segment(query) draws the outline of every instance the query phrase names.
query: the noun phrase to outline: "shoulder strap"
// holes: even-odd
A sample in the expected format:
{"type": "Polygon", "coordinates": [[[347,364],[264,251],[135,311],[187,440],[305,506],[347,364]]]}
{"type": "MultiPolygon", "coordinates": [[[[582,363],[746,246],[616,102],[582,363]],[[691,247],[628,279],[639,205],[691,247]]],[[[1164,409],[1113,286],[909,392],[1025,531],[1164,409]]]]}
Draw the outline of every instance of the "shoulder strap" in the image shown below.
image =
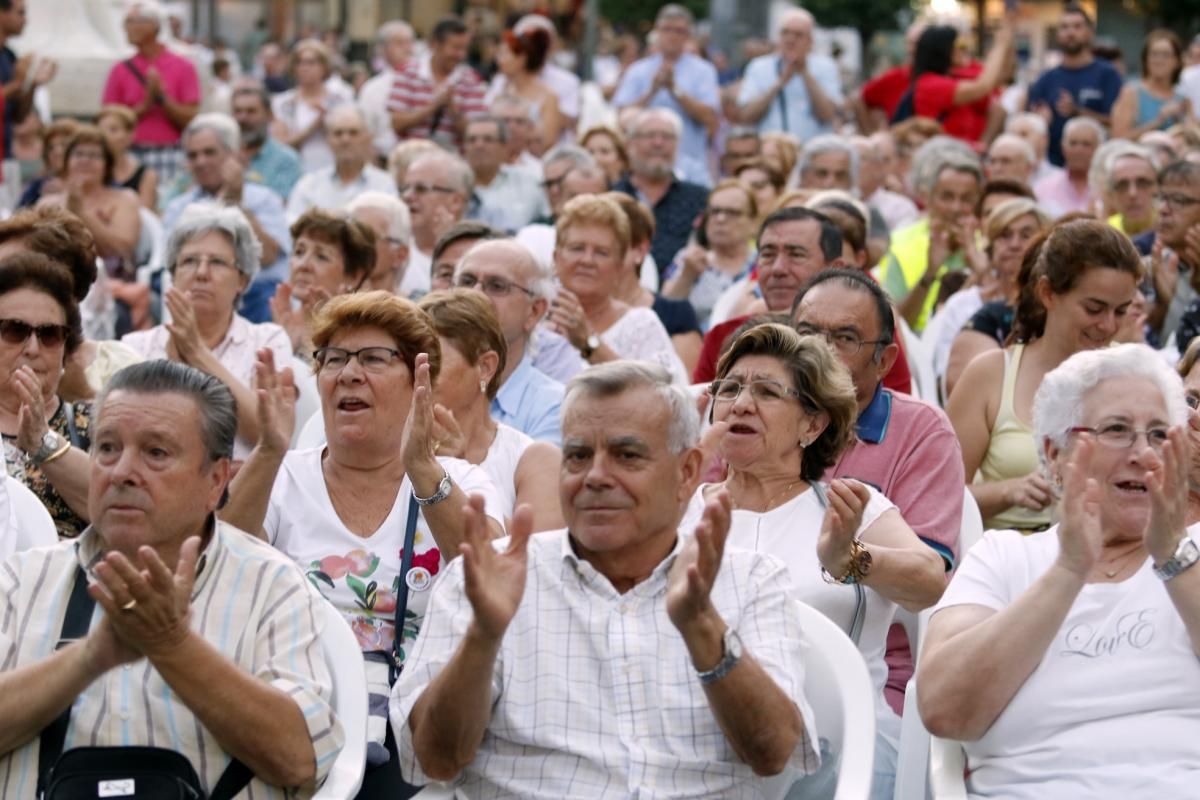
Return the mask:
{"type": "MultiPolygon", "coordinates": [[[[59,640],[55,649],[61,649],[72,642],[83,638],[87,635],[95,603],[87,591],[88,581],[82,566],[78,565],[68,602],[59,640]]],[[[41,731],[39,748],[37,797],[41,797],[50,769],[62,753],[70,718],[71,706],[69,705],[64,711],[41,731]]]]}
{"type": "Polygon", "coordinates": [[[231,800],[249,784],[254,776],[251,770],[243,763],[234,758],[221,775],[210,795],[210,800],[231,800]]]}
{"type": "MultiPolygon", "coordinates": [[[[778,92],[777,99],[780,107],[781,123],[783,132],[789,133],[788,120],[788,113],[786,97],[786,85],[778,92]]],[[[782,72],[783,67],[782,56],[777,62],[777,75],[782,72]]]]}
{"type": "Polygon", "coordinates": [[[400,669],[400,651],[410,590],[407,581],[412,565],[416,523],[419,509],[414,493],[409,497],[409,503],[404,540],[402,561],[394,622],[394,637],[392,655],[389,665],[389,683],[394,684],[400,669]]]}
{"type": "Polygon", "coordinates": [[[138,81],[141,85],[146,86],[147,81],[144,75],[136,65],[132,57],[122,62],[138,81]]]}
{"type": "MultiPolygon", "coordinates": [[[[857,648],[865,621],[866,602],[864,587],[859,583],[854,583],[853,587],[855,594],[855,609],[852,617],[850,629],[846,632],[857,648]]],[[[817,479],[809,483],[822,509],[828,508],[827,490],[824,485],[817,479]]]]}
{"type": "Polygon", "coordinates": [[[82,449],[81,439],[75,419],[73,404],[69,402],[63,401],[62,407],[65,417],[70,444],[74,447],[82,449]]]}

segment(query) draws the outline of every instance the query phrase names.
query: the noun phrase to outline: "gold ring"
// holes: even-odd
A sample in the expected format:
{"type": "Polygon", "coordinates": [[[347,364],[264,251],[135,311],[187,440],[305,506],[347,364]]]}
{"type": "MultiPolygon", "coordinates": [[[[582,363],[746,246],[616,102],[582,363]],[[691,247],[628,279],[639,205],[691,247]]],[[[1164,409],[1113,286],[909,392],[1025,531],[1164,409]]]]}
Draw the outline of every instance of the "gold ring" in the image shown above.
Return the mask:
{"type": "Polygon", "coordinates": [[[131,598],[128,602],[121,606],[121,611],[130,611],[134,609],[137,605],[137,600],[131,598]]]}

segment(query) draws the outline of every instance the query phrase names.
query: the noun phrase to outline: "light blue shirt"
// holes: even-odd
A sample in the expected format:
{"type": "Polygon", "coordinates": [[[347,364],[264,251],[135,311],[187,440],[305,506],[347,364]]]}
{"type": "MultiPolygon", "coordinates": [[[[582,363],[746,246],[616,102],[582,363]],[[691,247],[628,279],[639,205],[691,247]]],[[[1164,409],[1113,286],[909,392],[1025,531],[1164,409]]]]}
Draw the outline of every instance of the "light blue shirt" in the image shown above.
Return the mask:
{"type": "MultiPolygon", "coordinates": [[[[675,111],[683,119],[683,136],[678,147],[676,168],[687,180],[707,185],[712,183],[705,166],[703,176],[696,175],[699,169],[708,163],[708,135],[705,126],[690,117],[679,102],[665,89],[659,89],[646,105],[651,108],[665,107],[675,111]]],[[[719,85],[716,71],[712,64],[692,54],[684,53],[674,66],[674,83],[678,91],[720,113],[719,85]]],[[[662,62],[660,54],[634,62],[627,70],[613,98],[612,104],[618,109],[632,104],[649,91],[662,62]]]]}
{"type": "Polygon", "coordinates": [[[513,372],[500,388],[490,406],[492,418],[519,430],[532,438],[561,445],[561,431],[560,410],[564,395],[564,386],[535,368],[530,355],[526,354],[513,372]]]}
{"type": "MultiPolygon", "coordinates": [[[[781,131],[792,134],[804,142],[817,135],[834,131],[832,126],[818,121],[815,117],[807,88],[802,77],[796,73],[788,82],[781,93],[770,105],[757,125],[761,133],[781,131]],[[783,112],[786,106],[786,119],[783,112]]],[[[757,99],[770,91],[780,76],[781,61],[777,53],[754,58],[746,67],[738,96],[738,105],[744,105],[757,99]]],[[[831,102],[838,104],[844,103],[840,77],[836,63],[827,56],[809,54],[806,60],[807,70],[831,102]]]]}
{"type": "MultiPolygon", "coordinates": [[[[292,244],[282,201],[273,190],[258,184],[247,183],[243,186],[241,207],[253,215],[265,233],[275,241],[279,248],[279,255],[273,264],[262,264],[255,280],[270,279],[282,281],[287,279],[289,271],[289,258],[292,244]]],[[[162,217],[163,226],[168,238],[186,206],[194,202],[205,200],[215,200],[214,196],[196,186],[168,202],[162,217]]]]}

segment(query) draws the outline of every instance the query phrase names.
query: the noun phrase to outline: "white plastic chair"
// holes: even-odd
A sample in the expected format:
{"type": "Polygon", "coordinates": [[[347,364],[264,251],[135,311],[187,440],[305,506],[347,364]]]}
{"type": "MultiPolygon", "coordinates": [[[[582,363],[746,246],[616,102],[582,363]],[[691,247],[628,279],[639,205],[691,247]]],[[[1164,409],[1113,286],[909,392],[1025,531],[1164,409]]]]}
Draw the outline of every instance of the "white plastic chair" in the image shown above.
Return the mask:
{"type": "Polygon", "coordinates": [[[167,239],[165,230],[159,217],[145,207],[139,207],[139,217],[141,228],[141,239],[148,243],[147,256],[137,266],[137,281],[147,284],[151,275],[165,266],[166,250],[167,239]]]}
{"type": "Polygon", "coordinates": [[[291,365],[295,384],[299,392],[296,408],[295,425],[291,444],[293,449],[300,449],[324,444],[325,440],[320,400],[316,378],[309,366],[296,357],[291,365]],[[318,441],[305,442],[305,434],[314,424],[320,433],[318,441]]]}
{"type": "Polygon", "coordinates": [[[920,398],[936,405],[940,405],[938,396],[937,381],[933,368],[931,356],[925,345],[902,318],[896,316],[896,322],[903,339],[903,343],[914,386],[914,392],[920,398]]]}
{"type": "Polygon", "coordinates": [[[365,771],[366,761],[368,705],[365,670],[359,644],[346,621],[333,605],[326,601],[322,601],[325,617],[322,637],[326,661],[333,679],[334,693],[334,708],[345,734],[345,743],[320,790],[314,796],[314,800],[352,800],[360,789],[365,771]]]}

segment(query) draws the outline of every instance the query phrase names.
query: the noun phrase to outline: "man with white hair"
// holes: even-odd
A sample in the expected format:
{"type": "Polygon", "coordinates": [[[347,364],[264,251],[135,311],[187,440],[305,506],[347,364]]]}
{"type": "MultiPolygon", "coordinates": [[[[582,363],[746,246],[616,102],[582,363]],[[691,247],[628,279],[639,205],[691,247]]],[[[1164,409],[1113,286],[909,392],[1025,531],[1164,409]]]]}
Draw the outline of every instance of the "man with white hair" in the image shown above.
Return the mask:
{"type": "Polygon", "coordinates": [[[1016,135],[1028,143],[1033,148],[1036,158],[1037,166],[1029,184],[1032,185],[1057,173],[1061,169],[1051,164],[1048,159],[1049,137],[1049,127],[1042,115],[1032,112],[1020,112],[1009,115],[1005,120],[1004,133],[1016,135]]]}
{"type": "Polygon", "coordinates": [[[758,125],[760,132],[781,131],[792,134],[804,142],[819,134],[832,132],[838,109],[844,101],[837,64],[829,57],[812,53],[814,17],[805,9],[795,9],[785,14],[780,28],[777,52],[758,57],[747,64],[738,96],[739,112],[743,122],[758,125]]]}
{"type": "Polygon", "coordinates": [[[850,139],[859,153],[859,172],[858,185],[860,197],[882,216],[889,232],[916,220],[920,213],[915,203],[905,195],[887,189],[886,180],[893,169],[896,156],[894,139],[889,131],[881,131],[869,136],[855,136],[850,139]]]}
{"type": "Polygon", "coordinates": [[[454,286],[480,290],[494,306],[507,344],[506,366],[501,378],[501,386],[491,404],[491,414],[495,420],[516,428],[532,438],[561,444],[560,411],[564,390],[563,385],[534,366],[531,340],[538,323],[545,315],[553,285],[549,272],[541,266],[526,247],[512,239],[483,240],[473,245],[462,258],[455,269],[454,286]]]}
{"type": "Polygon", "coordinates": [[[282,202],[276,193],[263,185],[246,181],[238,156],[240,137],[239,128],[232,118],[220,112],[210,112],[196,116],[184,131],[182,140],[193,185],[168,203],[162,214],[163,226],[168,236],[187,205],[200,200],[211,200],[239,207],[246,216],[262,246],[262,267],[244,294],[240,313],[252,322],[271,322],[269,302],[279,282],[287,279],[291,240],[282,202]]]}
{"type": "Polygon", "coordinates": [[[804,144],[798,168],[801,188],[817,190],[838,189],[851,192],[856,188],[859,176],[859,160],[858,153],[849,139],[830,134],[818,136],[804,144]]]}
{"type": "Polygon", "coordinates": [[[694,20],[690,10],[671,2],[658,11],[655,28],[657,52],[630,65],[626,70],[612,101],[615,108],[669,109],[680,119],[681,129],[677,132],[676,165],[684,179],[705,186],[711,185],[712,179],[707,165],[709,138],[720,123],[720,97],[716,69],[711,63],[686,51],[693,34],[694,20]]]}
{"type": "Polygon", "coordinates": [[[631,167],[630,173],[612,188],[634,196],[654,211],[656,230],[650,253],[661,270],[671,264],[675,256],[686,244],[696,219],[706,206],[708,191],[704,186],[677,179],[671,166],[675,163],[677,145],[683,129],[682,121],[673,111],[663,108],[652,108],[639,112],[630,124],[628,149],[631,167]]]}
{"type": "MultiPolygon", "coordinates": [[[[550,36],[550,43],[546,61],[537,77],[554,92],[558,100],[559,113],[563,118],[564,140],[573,141],[573,133],[581,112],[580,79],[574,73],[555,64],[551,58],[558,44],[557,30],[552,20],[540,13],[533,13],[519,18],[513,29],[514,35],[521,36],[535,29],[543,30],[550,36]]],[[[507,79],[498,73],[494,78],[488,93],[488,98],[498,98],[507,94],[507,79]]],[[[554,146],[555,142],[545,142],[546,147],[554,146]]]]}
{"type": "Polygon", "coordinates": [[[365,113],[355,105],[346,104],[326,112],[324,126],[327,139],[334,157],[334,165],[309,172],[295,186],[288,200],[287,213],[289,223],[295,222],[305,211],[317,207],[335,209],[343,208],[358,195],[367,191],[396,195],[395,183],[388,173],[370,163],[372,147],[365,113]]]}
{"type": "Polygon", "coordinates": [[[412,230],[409,264],[397,293],[404,297],[417,297],[429,291],[433,249],[440,236],[455,223],[464,218],[473,192],[473,175],[470,167],[464,160],[449,152],[434,151],[418,157],[407,169],[404,184],[398,187],[401,196],[410,211],[412,230]]]}
{"type": "Polygon", "coordinates": [[[1093,202],[1093,195],[1089,182],[1089,174],[1095,154],[1106,139],[1106,131],[1100,123],[1088,117],[1079,116],[1071,119],[1064,126],[1061,147],[1064,158],[1064,167],[1035,183],[1033,189],[1039,205],[1052,217],[1058,217],[1071,212],[1089,212],[1093,202]]]}
{"type": "Polygon", "coordinates": [[[992,142],[987,151],[985,165],[987,177],[991,180],[1006,179],[1015,181],[1031,187],[1037,159],[1036,153],[1026,140],[1014,134],[1004,132],[992,142]]]}
{"type": "Polygon", "coordinates": [[[503,121],[507,134],[507,141],[505,147],[505,164],[511,167],[527,170],[542,179],[542,161],[529,151],[529,144],[535,131],[531,105],[528,100],[512,94],[502,94],[492,100],[489,109],[491,115],[503,121]]]}
{"type": "Polygon", "coordinates": [[[1115,149],[1105,157],[1108,178],[1106,190],[1115,213],[1108,220],[1109,224],[1131,237],[1145,232],[1153,228],[1155,221],[1155,198],[1158,188],[1158,159],[1150,149],[1138,144],[1129,143],[1115,149]]]}
{"type": "Polygon", "coordinates": [[[128,5],[124,21],[126,36],[137,52],[130,58],[119,62],[111,68],[103,91],[102,103],[128,106],[134,113],[138,120],[133,133],[131,151],[141,162],[158,173],[160,184],[169,183],[182,168],[181,133],[198,112],[201,99],[199,79],[195,68],[190,61],[166,48],[159,40],[163,11],[157,0],[136,0],[128,5]]]}
{"type": "Polygon", "coordinates": [[[385,158],[398,141],[387,107],[389,96],[396,79],[413,57],[415,35],[411,25],[402,20],[391,20],[383,24],[377,31],[376,44],[384,62],[383,70],[365,82],[358,93],[357,103],[366,118],[375,155],[385,158]]]}
{"type": "Polygon", "coordinates": [[[506,164],[506,152],[509,130],[503,121],[491,115],[479,115],[467,121],[464,132],[464,157],[473,170],[475,206],[467,216],[511,233],[547,214],[549,209],[540,181],[534,173],[506,164]]]}
{"type": "Polygon", "coordinates": [[[376,258],[374,267],[366,280],[364,290],[381,290],[395,293],[402,282],[409,259],[411,232],[411,221],[408,207],[394,194],[367,190],[354,198],[346,207],[351,216],[371,228],[376,236],[376,258]]]}

